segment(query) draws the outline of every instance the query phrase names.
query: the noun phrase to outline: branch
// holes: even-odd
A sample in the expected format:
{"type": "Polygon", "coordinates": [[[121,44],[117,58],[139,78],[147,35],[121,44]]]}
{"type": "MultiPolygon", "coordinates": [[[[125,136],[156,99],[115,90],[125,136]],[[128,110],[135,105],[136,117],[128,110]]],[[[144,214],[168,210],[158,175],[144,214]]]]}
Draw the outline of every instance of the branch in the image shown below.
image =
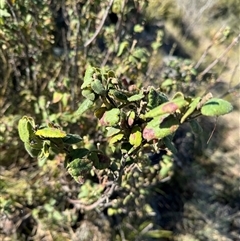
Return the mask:
{"type": "Polygon", "coordinates": [[[105,13],[98,28],[96,30],[93,36],[87,41],[86,42],[84,45],[84,47],[86,47],[91,44],[98,35],[102,28],[107,17],[109,11],[112,5],[114,0],[110,0],[110,1],[105,11],[105,13]]]}
{"type": "MultiPolygon", "coordinates": [[[[92,210],[98,207],[99,207],[99,205],[108,200],[109,197],[111,196],[115,189],[116,185],[114,182],[109,189],[108,189],[104,195],[95,202],[89,205],[87,205],[83,204],[80,200],[76,200],[68,198],[68,201],[73,204],[74,204],[77,209],[84,209],[86,211],[92,210]]],[[[107,201],[106,206],[112,206],[108,204],[112,202],[108,202],[107,201]]]]}
{"type": "Polygon", "coordinates": [[[234,39],[233,39],[232,43],[228,46],[224,52],[216,59],[206,68],[205,69],[205,70],[200,73],[198,77],[198,80],[201,80],[203,76],[217,64],[222,58],[223,57],[228,53],[226,52],[229,52],[232,47],[238,42],[240,38],[240,34],[234,39]]]}

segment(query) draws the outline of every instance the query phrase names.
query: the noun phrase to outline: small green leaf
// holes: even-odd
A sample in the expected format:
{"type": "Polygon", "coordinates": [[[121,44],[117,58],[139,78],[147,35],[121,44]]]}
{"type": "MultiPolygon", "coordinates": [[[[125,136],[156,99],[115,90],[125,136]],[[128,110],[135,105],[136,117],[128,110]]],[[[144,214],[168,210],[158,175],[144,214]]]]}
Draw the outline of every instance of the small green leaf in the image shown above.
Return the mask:
{"type": "Polygon", "coordinates": [[[168,101],[168,99],[166,95],[161,92],[157,92],[152,86],[152,89],[151,87],[147,96],[148,100],[147,107],[150,109],[152,109],[168,101]]]}
{"type": "Polygon", "coordinates": [[[102,117],[99,121],[99,123],[103,126],[113,126],[115,125],[119,122],[120,118],[120,110],[118,108],[114,108],[110,110],[109,110],[104,113],[102,117]]]}
{"type": "Polygon", "coordinates": [[[171,157],[166,155],[163,155],[163,160],[161,160],[160,166],[161,164],[161,169],[159,173],[160,177],[163,178],[167,177],[169,173],[170,169],[171,170],[173,166],[173,161],[171,157]]]}
{"type": "Polygon", "coordinates": [[[175,155],[177,155],[178,152],[174,144],[171,139],[167,136],[168,137],[163,138],[163,141],[166,147],[175,155]]]}
{"type": "Polygon", "coordinates": [[[75,144],[81,141],[83,139],[77,134],[68,134],[63,138],[63,142],[67,144],[75,144]]]}
{"type": "Polygon", "coordinates": [[[130,102],[138,101],[144,98],[146,96],[144,94],[140,93],[141,94],[136,94],[126,99],[130,102]]]}
{"type": "Polygon", "coordinates": [[[67,169],[70,175],[78,182],[83,182],[87,174],[91,171],[92,167],[92,162],[89,160],[87,159],[83,159],[77,158],[75,159],[67,165],[67,169]]]}
{"type": "Polygon", "coordinates": [[[34,131],[35,125],[33,118],[25,116],[24,116],[19,120],[18,125],[18,131],[20,139],[24,142],[29,142],[30,138],[34,135],[34,131]]]}
{"type": "Polygon", "coordinates": [[[63,131],[59,129],[50,127],[48,127],[46,128],[40,129],[35,132],[35,135],[43,138],[63,138],[67,136],[66,132],[63,131]]]}
{"type": "Polygon", "coordinates": [[[70,156],[72,160],[79,158],[81,159],[81,158],[85,157],[89,154],[89,150],[85,148],[77,148],[79,149],[74,149],[70,151],[69,156],[70,156]]]}
{"type": "Polygon", "coordinates": [[[183,123],[196,109],[200,100],[201,100],[201,97],[196,97],[190,104],[188,109],[182,117],[180,123],[183,123]]]}
{"type": "Polygon", "coordinates": [[[142,25],[138,24],[137,23],[134,27],[134,32],[139,33],[141,33],[144,29],[144,27],[142,25]]]}
{"type": "Polygon", "coordinates": [[[107,131],[106,137],[110,137],[119,133],[121,130],[117,128],[111,127],[106,127],[107,131]]]}
{"type": "Polygon", "coordinates": [[[191,128],[196,135],[201,136],[199,135],[203,133],[203,130],[199,123],[198,124],[197,120],[192,120],[188,123],[190,123],[191,128]]]}
{"type": "Polygon", "coordinates": [[[39,154],[41,150],[42,149],[36,149],[32,148],[29,142],[24,142],[24,146],[26,150],[31,157],[37,157],[39,154]]]}
{"type": "Polygon", "coordinates": [[[90,65],[88,65],[85,73],[83,83],[81,87],[81,89],[86,89],[84,88],[90,87],[93,80],[93,77],[92,77],[95,71],[95,68],[90,65]]]}
{"type": "Polygon", "coordinates": [[[173,80],[168,78],[169,79],[167,79],[161,84],[161,88],[165,89],[163,88],[171,86],[174,84],[173,80]]]}
{"type": "Polygon", "coordinates": [[[91,108],[93,106],[94,102],[88,99],[85,99],[80,105],[77,110],[77,111],[73,114],[79,116],[80,114],[80,116],[85,112],[91,108]]]}
{"type": "Polygon", "coordinates": [[[201,107],[201,111],[202,115],[209,116],[218,116],[227,114],[233,110],[233,107],[229,102],[222,99],[214,98],[213,98],[209,100],[201,107]]]}
{"type": "Polygon", "coordinates": [[[108,93],[108,95],[110,95],[114,96],[114,99],[115,97],[118,101],[125,102],[127,101],[127,97],[125,93],[122,91],[114,89],[110,89],[108,93]]]}
{"type": "Polygon", "coordinates": [[[57,103],[62,99],[63,95],[62,93],[58,92],[54,92],[53,94],[53,98],[52,103],[57,103]]]}
{"type": "Polygon", "coordinates": [[[112,145],[121,140],[124,136],[124,134],[120,133],[116,135],[111,138],[109,142],[109,145],[112,145]]]}
{"type": "Polygon", "coordinates": [[[123,53],[125,49],[128,49],[126,48],[130,45],[129,44],[127,41],[123,41],[123,43],[122,41],[119,47],[118,54],[117,52],[117,57],[121,56],[123,53]]]}
{"type": "Polygon", "coordinates": [[[90,89],[85,89],[83,90],[82,91],[82,95],[86,98],[92,101],[94,101],[96,97],[92,90],[90,89]]]}
{"type": "Polygon", "coordinates": [[[50,149],[49,143],[48,141],[44,141],[43,143],[43,147],[42,147],[41,151],[38,156],[38,164],[40,167],[44,165],[49,156],[49,147],[50,149]]]}
{"type": "Polygon", "coordinates": [[[136,115],[137,114],[133,111],[130,111],[128,114],[128,119],[127,119],[129,127],[130,126],[132,126],[134,122],[136,115]]]}
{"type": "Polygon", "coordinates": [[[99,79],[95,79],[91,84],[91,87],[93,91],[97,94],[101,95],[105,95],[106,94],[106,90],[105,90],[103,85],[101,81],[99,79]]]}
{"type": "Polygon", "coordinates": [[[141,128],[136,126],[135,128],[134,126],[129,137],[129,143],[135,147],[137,147],[141,145],[142,141],[142,137],[141,128]]]}
{"type": "Polygon", "coordinates": [[[144,236],[150,237],[153,238],[166,238],[168,239],[172,237],[172,231],[165,230],[159,229],[161,230],[151,230],[144,234],[144,236]]]}

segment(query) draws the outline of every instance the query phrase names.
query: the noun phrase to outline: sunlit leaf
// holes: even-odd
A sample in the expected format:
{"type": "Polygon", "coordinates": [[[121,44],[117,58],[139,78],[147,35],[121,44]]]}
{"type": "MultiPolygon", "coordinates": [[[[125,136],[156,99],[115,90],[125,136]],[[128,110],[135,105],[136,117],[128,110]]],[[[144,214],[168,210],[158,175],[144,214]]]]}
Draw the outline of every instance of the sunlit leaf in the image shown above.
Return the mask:
{"type": "Polygon", "coordinates": [[[107,128],[107,132],[106,137],[110,137],[119,133],[121,130],[117,128],[111,127],[107,127],[106,130],[107,128]]]}
{"type": "Polygon", "coordinates": [[[113,108],[113,109],[106,111],[103,115],[99,121],[99,123],[103,126],[113,126],[117,124],[119,122],[120,118],[120,110],[117,108],[113,108]]]}
{"type": "Polygon", "coordinates": [[[131,132],[130,136],[129,137],[129,143],[134,146],[137,147],[141,145],[142,141],[142,137],[141,128],[139,127],[134,127],[131,132]]]}
{"type": "Polygon", "coordinates": [[[145,97],[144,94],[140,93],[141,94],[136,94],[126,99],[130,102],[138,101],[144,98],[145,97]]]}
{"type": "Polygon", "coordinates": [[[144,118],[151,118],[162,115],[168,113],[173,113],[180,109],[188,104],[188,102],[183,98],[178,98],[164,103],[159,106],[156,107],[148,112],[144,115],[144,118]]]}
{"type": "Polygon", "coordinates": [[[158,230],[151,230],[145,233],[144,236],[150,237],[153,238],[171,238],[172,236],[172,231],[169,231],[160,229],[158,230]]]}
{"type": "Polygon", "coordinates": [[[190,104],[188,109],[182,117],[180,121],[180,123],[183,123],[196,109],[200,100],[201,100],[201,97],[196,97],[190,104]]]}
{"type": "Polygon", "coordinates": [[[127,119],[129,127],[130,126],[132,126],[134,122],[136,114],[134,111],[130,111],[128,114],[128,119],[127,119]]]}
{"type": "Polygon", "coordinates": [[[209,100],[201,107],[201,111],[202,115],[209,116],[217,116],[224,115],[232,111],[233,110],[233,106],[227,101],[222,99],[214,98],[213,98],[209,100]]]}
{"type": "Polygon", "coordinates": [[[156,139],[161,139],[169,135],[174,133],[178,128],[179,127],[179,123],[177,119],[173,116],[172,116],[164,115],[166,116],[162,116],[162,118],[158,117],[156,117],[149,122],[143,130],[143,138],[147,140],[148,141],[156,139]]]}
{"type": "Polygon", "coordinates": [[[54,92],[53,94],[53,98],[52,103],[56,103],[60,101],[62,99],[63,95],[62,93],[58,92],[54,92]]]}
{"type": "Polygon", "coordinates": [[[46,128],[40,129],[35,132],[35,136],[36,135],[43,138],[63,138],[67,136],[66,132],[63,131],[59,129],[55,128],[48,127],[46,128]]]}
{"type": "Polygon", "coordinates": [[[24,142],[28,142],[29,141],[31,136],[32,136],[34,132],[33,128],[34,130],[35,125],[34,120],[30,117],[24,116],[19,120],[18,125],[18,131],[20,139],[24,142]]]}
{"type": "Polygon", "coordinates": [[[121,42],[121,43],[119,47],[119,49],[117,55],[118,57],[122,55],[124,51],[129,45],[128,41],[125,41],[121,42]]]}
{"type": "Polygon", "coordinates": [[[112,145],[121,140],[124,136],[124,134],[120,133],[114,136],[110,139],[109,144],[112,145]]]}

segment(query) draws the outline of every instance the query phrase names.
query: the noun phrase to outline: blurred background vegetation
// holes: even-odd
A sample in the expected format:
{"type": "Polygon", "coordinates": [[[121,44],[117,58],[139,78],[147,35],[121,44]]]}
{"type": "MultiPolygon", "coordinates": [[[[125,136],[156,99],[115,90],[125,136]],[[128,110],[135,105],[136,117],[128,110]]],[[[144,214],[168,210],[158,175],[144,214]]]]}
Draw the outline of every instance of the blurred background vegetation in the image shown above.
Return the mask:
{"type": "MultiPolygon", "coordinates": [[[[204,240],[239,240],[240,231],[239,158],[239,74],[239,29],[240,6],[237,1],[217,0],[186,1],[180,0],[147,1],[139,0],[109,1],[75,0],[49,1],[8,0],[0,2],[0,194],[0,240],[166,240],[200,241],[204,240]],[[233,104],[235,109],[232,113],[218,120],[210,120],[201,119],[204,129],[202,136],[194,137],[187,125],[180,129],[175,136],[175,141],[179,154],[174,159],[174,170],[167,182],[159,183],[151,173],[145,173],[144,179],[129,180],[131,186],[120,192],[115,194],[110,198],[124,203],[117,212],[107,208],[94,208],[84,205],[85,190],[68,175],[63,164],[64,156],[58,155],[41,167],[26,152],[17,132],[17,121],[24,115],[30,115],[40,124],[47,121],[53,121],[60,125],[67,131],[81,135],[84,139],[84,145],[88,147],[102,141],[102,137],[95,118],[89,113],[78,119],[73,115],[82,99],[80,88],[86,67],[89,62],[94,66],[109,67],[114,70],[125,85],[147,86],[152,85],[159,87],[168,94],[179,91],[193,95],[206,93],[210,91],[216,96],[225,98],[233,104]],[[153,182],[151,195],[143,195],[137,189],[147,181],[153,182]],[[132,193],[134,201],[127,203],[124,192],[132,193]],[[216,124],[216,129],[208,144],[208,139],[216,124]],[[83,202],[80,206],[75,201],[80,198],[83,202]]],[[[90,183],[85,188],[94,191],[93,201],[100,195],[90,183]]]]}

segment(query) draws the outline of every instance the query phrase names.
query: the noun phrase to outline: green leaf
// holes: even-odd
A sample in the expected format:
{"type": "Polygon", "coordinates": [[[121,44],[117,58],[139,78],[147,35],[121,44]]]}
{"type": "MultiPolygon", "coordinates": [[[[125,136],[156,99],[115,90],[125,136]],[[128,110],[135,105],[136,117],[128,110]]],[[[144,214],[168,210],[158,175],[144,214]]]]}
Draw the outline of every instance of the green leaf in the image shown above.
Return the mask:
{"type": "Polygon", "coordinates": [[[189,122],[192,130],[196,135],[199,135],[203,133],[203,130],[199,123],[198,124],[197,120],[192,120],[189,122]]]}
{"type": "Polygon", "coordinates": [[[35,125],[33,118],[25,116],[24,116],[19,120],[18,125],[18,131],[20,139],[24,142],[29,142],[30,138],[34,135],[34,131],[35,125]]]}
{"type": "Polygon", "coordinates": [[[118,108],[114,108],[110,110],[109,110],[104,113],[102,117],[99,121],[102,126],[113,126],[117,124],[119,122],[120,118],[120,110],[118,108]]]}
{"type": "Polygon", "coordinates": [[[173,80],[168,78],[169,79],[167,79],[161,84],[161,88],[165,89],[164,88],[166,87],[171,86],[174,84],[173,80]]]}
{"type": "Polygon", "coordinates": [[[45,164],[47,159],[48,159],[49,155],[49,149],[50,147],[48,142],[44,141],[43,143],[43,147],[42,147],[41,151],[38,156],[38,165],[41,167],[45,164]]]}
{"type": "Polygon", "coordinates": [[[148,100],[147,107],[150,109],[152,109],[168,101],[168,99],[166,95],[161,92],[157,92],[154,88],[151,88],[149,91],[149,92],[147,96],[148,100]]]}
{"type": "Polygon", "coordinates": [[[81,89],[83,89],[91,86],[92,80],[93,82],[93,77],[92,77],[95,71],[95,68],[90,65],[88,65],[84,76],[83,85],[82,83],[81,89]]]}
{"type": "Polygon", "coordinates": [[[179,109],[180,109],[188,104],[188,103],[185,99],[180,97],[181,98],[177,98],[162,104],[161,105],[156,107],[148,112],[144,115],[144,118],[154,118],[154,117],[162,115],[168,113],[174,113],[179,109]]]}
{"type": "Polygon", "coordinates": [[[29,142],[24,142],[24,146],[26,150],[31,157],[37,157],[39,154],[41,150],[42,149],[38,149],[32,148],[32,147],[29,142]]]}
{"type": "Polygon", "coordinates": [[[227,114],[233,110],[233,107],[229,102],[222,99],[214,98],[213,98],[209,100],[201,107],[201,111],[202,115],[209,116],[218,116],[227,114]]]}
{"type": "Polygon", "coordinates": [[[121,56],[123,53],[126,48],[127,50],[127,48],[129,45],[128,41],[125,41],[121,42],[121,43],[119,47],[118,54],[117,52],[117,57],[121,56]]]}
{"type": "Polygon", "coordinates": [[[163,159],[160,164],[161,165],[161,169],[159,173],[160,177],[160,178],[164,178],[168,176],[169,173],[173,166],[173,161],[171,157],[166,155],[163,155],[163,159]]]}
{"type": "Polygon", "coordinates": [[[91,171],[92,167],[92,163],[91,161],[87,159],[82,159],[79,158],[75,159],[67,165],[67,168],[70,175],[78,182],[83,182],[87,174],[91,171]]]}
{"type": "Polygon", "coordinates": [[[65,132],[62,130],[55,128],[49,127],[45,127],[47,128],[40,129],[35,132],[35,136],[36,135],[42,138],[63,138],[67,136],[66,132],[65,132]]]}
{"type": "Polygon", "coordinates": [[[101,95],[101,96],[106,94],[106,91],[102,83],[99,79],[95,79],[91,84],[91,87],[93,91],[97,94],[101,95]]]}
{"type": "Polygon", "coordinates": [[[111,138],[109,142],[109,145],[112,145],[121,140],[124,136],[124,134],[120,133],[116,135],[111,138]]]}
{"type": "Polygon", "coordinates": [[[142,141],[142,137],[141,128],[139,127],[133,127],[133,128],[129,137],[129,143],[135,147],[137,147],[141,145],[142,141]]]}
{"type": "Polygon", "coordinates": [[[175,155],[177,155],[178,152],[174,144],[171,139],[172,138],[166,137],[162,139],[164,140],[163,141],[167,148],[175,155]]]}
{"type": "Polygon", "coordinates": [[[63,138],[63,142],[67,144],[75,144],[83,140],[82,139],[78,134],[68,134],[63,138]]]}
{"type": "Polygon", "coordinates": [[[106,137],[110,137],[119,133],[121,130],[117,128],[111,127],[106,127],[107,131],[106,137]]]}
{"type": "Polygon", "coordinates": [[[92,101],[94,101],[96,97],[92,90],[90,89],[85,89],[83,90],[82,91],[82,95],[86,98],[92,101]]]}
{"type": "MultiPolygon", "coordinates": [[[[3,17],[11,17],[11,14],[5,9],[0,9],[0,16],[3,17]]],[[[4,1],[3,0],[3,2],[4,2],[4,1]]]]}
{"type": "Polygon", "coordinates": [[[138,24],[137,23],[134,27],[134,32],[139,33],[141,33],[144,29],[144,27],[142,25],[138,24]]]}
{"type": "Polygon", "coordinates": [[[73,114],[78,116],[81,115],[88,110],[93,106],[94,102],[88,99],[85,99],[80,105],[77,110],[77,111],[73,114]]]}
{"type": "Polygon", "coordinates": [[[159,229],[161,230],[151,230],[144,234],[144,236],[145,236],[153,238],[171,238],[172,236],[172,231],[163,230],[159,229]]]}
{"type": "Polygon", "coordinates": [[[160,117],[156,117],[151,120],[146,126],[143,130],[143,138],[149,141],[156,139],[161,139],[167,136],[172,134],[178,129],[179,125],[179,123],[176,117],[172,116],[173,115],[168,116],[168,114],[160,117]]]}
{"type": "Polygon", "coordinates": [[[144,94],[140,93],[141,94],[136,94],[126,99],[130,102],[138,101],[144,98],[146,96],[144,94]]]}
{"type": "Polygon", "coordinates": [[[108,93],[108,95],[114,96],[114,99],[115,97],[118,101],[125,102],[127,101],[127,97],[123,91],[118,90],[114,89],[110,89],[108,93]]]}
{"type": "Polygon", "coordinates": [[[70,156],[72,160],[79,158],[81,159],[81,158],[85,157],[89,154],[89,150],[85,148],[77,148],[79,149],[74,149],[70,151],[69,156],[70,156]]]}
{"type": "Polygon", "coordinates": [[[202,97],[196,97],[190,104],[188,109],[182,117],[180,121],[180,123],[182,123],[195,111],[197,107],[199,102],[200,102],[201,98],[202,97]]]}
{"type": "Polygon", "coordinates": [[[133,56],[142,62],[145,61],[148,54],[146,49],[142,48],[136,48],[132,54],[133,56]]]}
{"type": "Polygon", "coordinates": [[[63,95],[61,92],[54,92],[53,94],[53,98],[52,103],[57,103],[62,99],[63,95]]]}
{"type": "Polygon", "coordinates": [[[134,122],[136,114],[134,111],[130,111],[128,114],[128,118],[127,119],[129,127],[130,126],[132,126],[134,122]]]}

